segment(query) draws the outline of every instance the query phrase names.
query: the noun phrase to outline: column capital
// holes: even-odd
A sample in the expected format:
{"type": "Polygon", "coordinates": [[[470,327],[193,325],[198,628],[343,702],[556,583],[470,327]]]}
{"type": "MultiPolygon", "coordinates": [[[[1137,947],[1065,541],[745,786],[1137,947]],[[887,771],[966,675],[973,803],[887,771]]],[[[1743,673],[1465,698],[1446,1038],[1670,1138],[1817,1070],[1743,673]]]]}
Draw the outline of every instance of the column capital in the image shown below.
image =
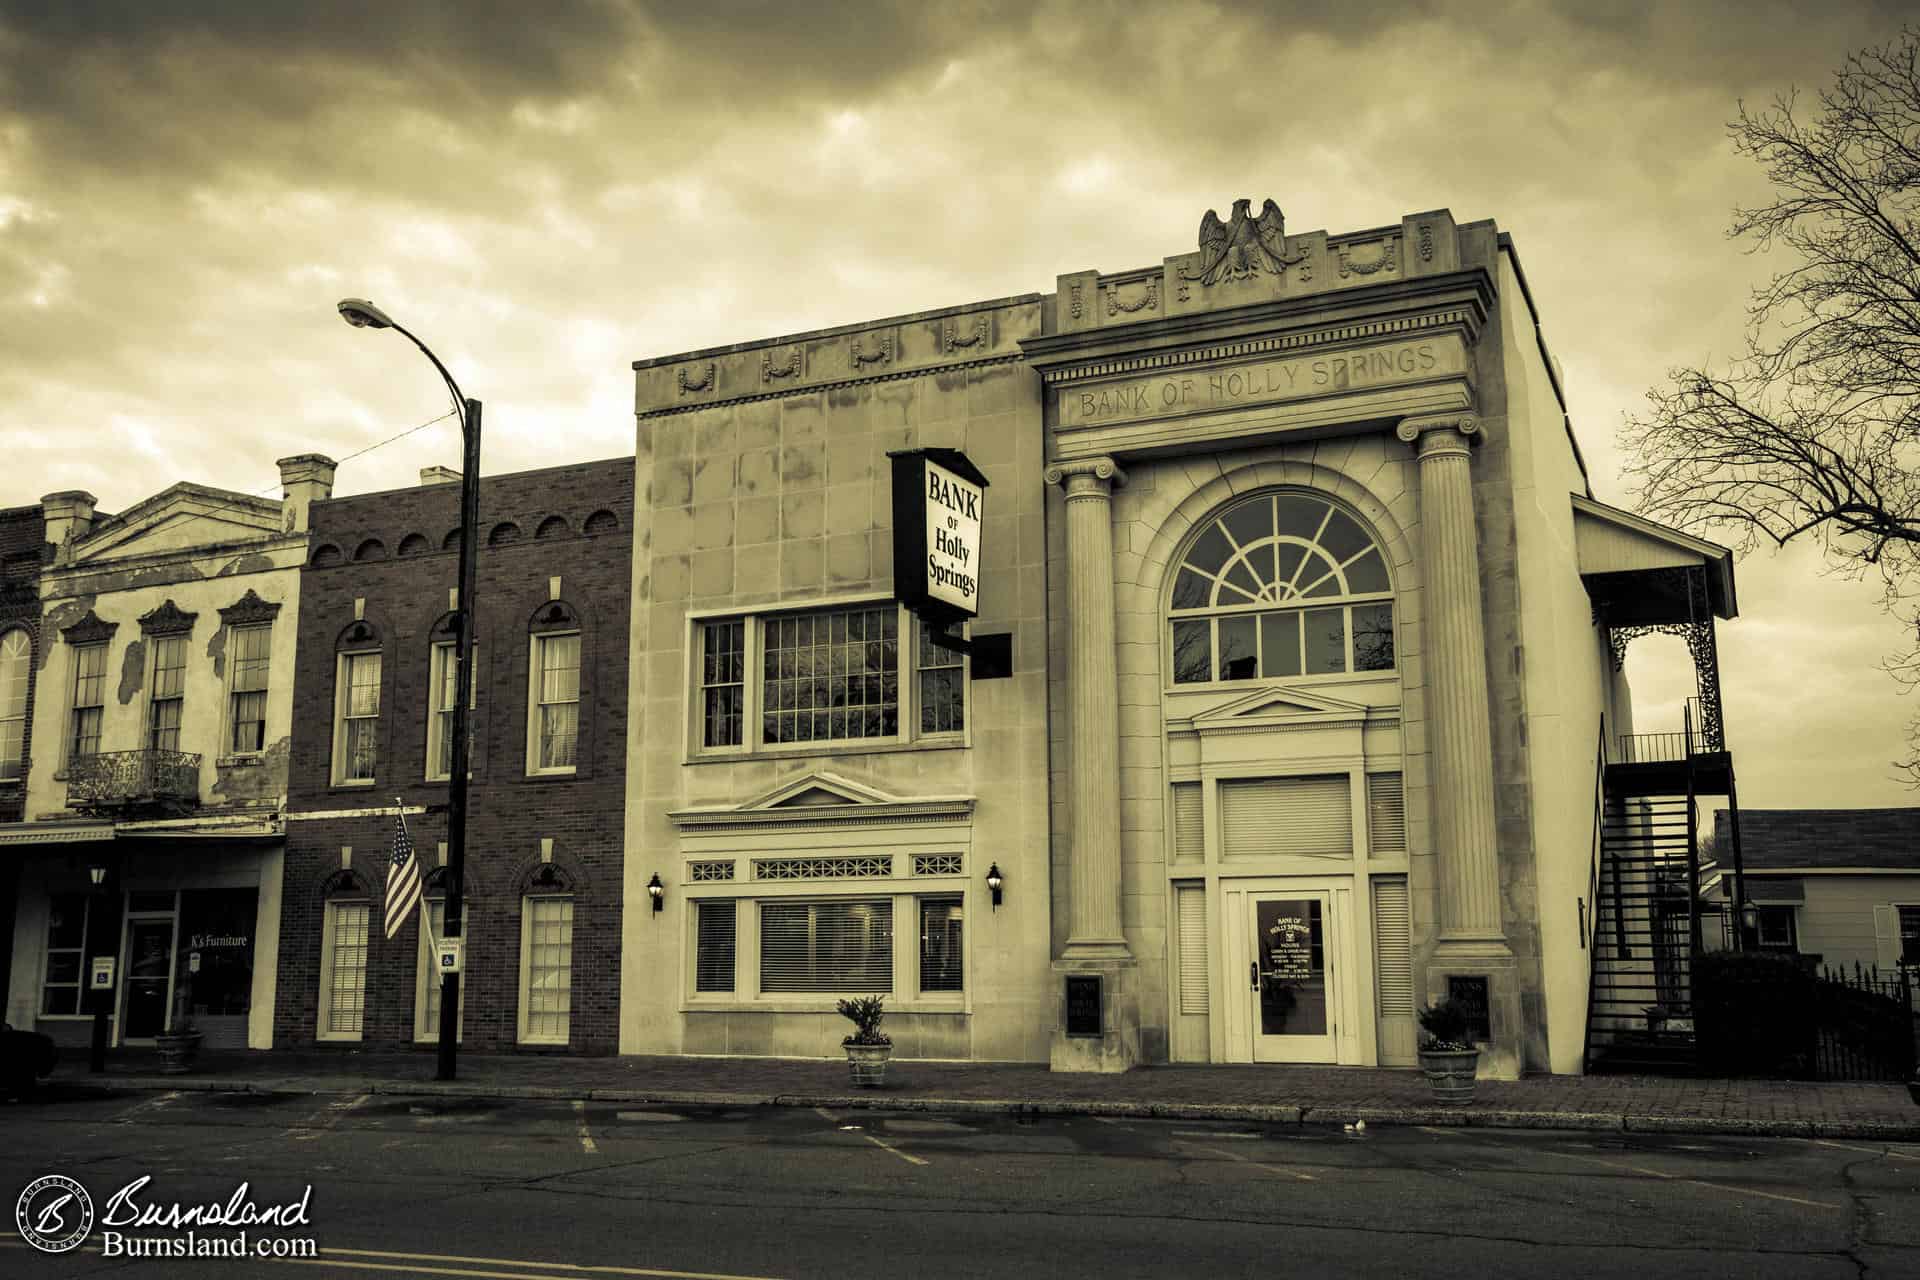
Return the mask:
{"type": "Polygon", "coordinates": [[[1044,473],[1044,479],[1047,484],[1062,484],[1068,497],[1109,496],[1112,487],[1126,483],[1126,473],[1112,457],[1101,456],[1049,464],[1044,473]]]}
{"type": "Polygon", "coordinates": [[[1477,417],[1471,414],[1451,413],[1424,417],[1411,417],[1402,420],[1394,430],[1399,439],[1410,444],[1418,442],[1420,456],[1425,457],[1441,453],[1466,452],[1469,445],[1483,434],[1477,417]]]}

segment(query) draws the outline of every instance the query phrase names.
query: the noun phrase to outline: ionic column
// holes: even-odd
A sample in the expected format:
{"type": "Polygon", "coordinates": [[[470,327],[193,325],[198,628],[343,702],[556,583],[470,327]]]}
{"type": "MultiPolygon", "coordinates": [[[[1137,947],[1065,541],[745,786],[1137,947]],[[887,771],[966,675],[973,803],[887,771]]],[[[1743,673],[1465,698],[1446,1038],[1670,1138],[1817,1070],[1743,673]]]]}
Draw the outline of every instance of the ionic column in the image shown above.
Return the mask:
{"type": "Polygon", "coordinates": [[[1396,428],[1400,440],[1417,444],[1424,590],[1423,627],[1433,802],[1440,903],[1440,932],[1436,959],[1475,957],[1494,959],[1510,955],[1502,925],[1481,581],[1470,455],[1479,424],[1469,414],[1405,420],[1396,428]]]}
{"type": "Polygon", "coordinates": [[[1048,468],[1045,481],[1064,485],[1068,550],[1068,662],[1070,754],[1070,933],[1063,960],[1131,958],[1122,930],[1122,896],[1119,806],[1119,758],[1111,491],[1126,476],[1114,460],[1104,457],[1057,464],[1048,468]]]}

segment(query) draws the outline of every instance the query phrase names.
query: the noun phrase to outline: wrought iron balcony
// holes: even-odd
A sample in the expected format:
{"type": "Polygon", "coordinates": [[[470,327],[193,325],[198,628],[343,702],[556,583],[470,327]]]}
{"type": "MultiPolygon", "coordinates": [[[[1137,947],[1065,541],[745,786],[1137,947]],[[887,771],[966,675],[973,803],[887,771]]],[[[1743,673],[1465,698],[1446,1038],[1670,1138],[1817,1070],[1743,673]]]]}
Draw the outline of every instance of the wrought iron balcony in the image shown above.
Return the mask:
{"type": "Polygon", "coordinates": [[[103,753],[73,758],[67,768],[68,806],[80,812],[94,814],[118,814],[146,810],[177,812],[197,807],[200,754],[166,750],[146,749],[103,753]]]}

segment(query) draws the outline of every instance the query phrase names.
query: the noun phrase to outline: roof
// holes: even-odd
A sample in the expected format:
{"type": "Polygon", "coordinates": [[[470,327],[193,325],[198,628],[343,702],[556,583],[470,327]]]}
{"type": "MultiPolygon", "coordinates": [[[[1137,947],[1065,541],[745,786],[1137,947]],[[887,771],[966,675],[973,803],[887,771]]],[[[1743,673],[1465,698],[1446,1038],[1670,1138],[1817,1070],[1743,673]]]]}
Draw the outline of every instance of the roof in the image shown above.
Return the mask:
{"type": "Polygon", "coordinates": [[[1571,497],[1575,515],[1575,532],[1580,572],[1587,580],[1622,573],[1643,574],[1650,570],[1699,566],[1706,569],[1710,606],[1716,615],[1727,620],[1738,615],[1732,552],[1728,548],[1574,492],[1571,497]]]}
{"type": "MultiPolygon", "coordinates": [[[[1743,865],[1748,870],[1780,869],[1841,870],[1876,868],[1920,871],[1920,807],[1864,809],[1740,809],[1739,820],[1743,865]]],[[[1727,831],[1728,810],[1715,810],[1715,834],[1727,831]]]]}

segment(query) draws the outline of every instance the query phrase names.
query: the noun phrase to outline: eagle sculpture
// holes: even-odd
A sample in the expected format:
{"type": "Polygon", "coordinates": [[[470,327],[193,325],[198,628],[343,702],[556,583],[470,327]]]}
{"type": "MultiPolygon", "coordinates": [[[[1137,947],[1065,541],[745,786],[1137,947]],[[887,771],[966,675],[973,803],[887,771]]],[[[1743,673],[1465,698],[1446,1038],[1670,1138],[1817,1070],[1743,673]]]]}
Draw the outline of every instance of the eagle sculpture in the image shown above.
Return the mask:
{"type": "Polygon", "coordinates": [[[1249,213],[1251,200],[1243,198],[1233,202],[1231,221],[1223,223],[1212,208],[1202,218],[1199,233],[1199,247],[1206,259],[1198,272],[1181,272],[1183,279],[1209,285],[1225,281],[1244,281],[1259,275],[1263,269],[1279,274],[1287,267],[1304,259],[1304,253],[1288,256],[1282,212],[1271,198],[1265,200],[1258,218],[1249,213]]]}

